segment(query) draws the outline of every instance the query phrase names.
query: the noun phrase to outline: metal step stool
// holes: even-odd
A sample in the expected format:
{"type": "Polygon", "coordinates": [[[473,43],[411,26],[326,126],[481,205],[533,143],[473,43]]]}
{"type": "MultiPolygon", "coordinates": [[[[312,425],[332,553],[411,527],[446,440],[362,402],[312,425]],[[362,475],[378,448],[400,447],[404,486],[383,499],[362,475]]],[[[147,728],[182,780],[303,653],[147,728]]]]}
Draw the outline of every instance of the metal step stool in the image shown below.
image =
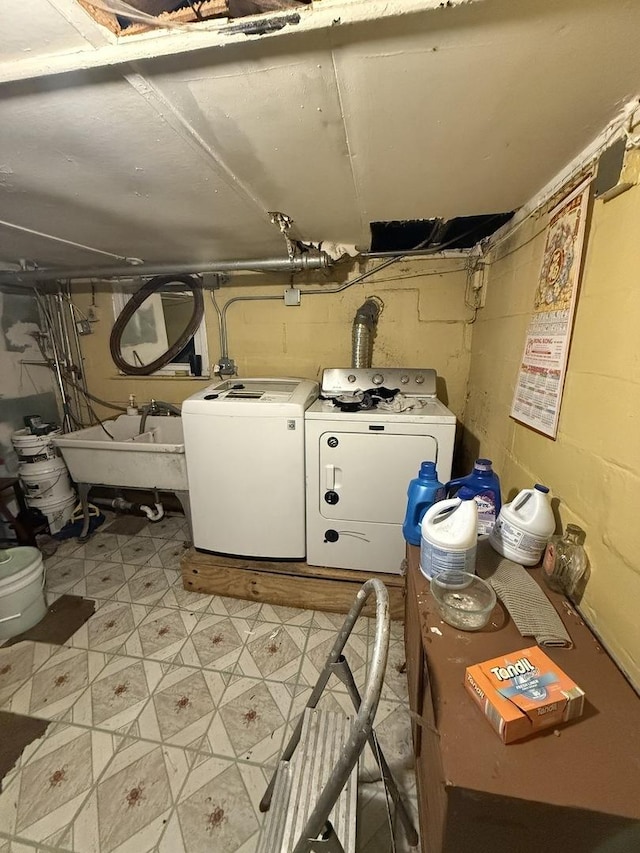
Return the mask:
{"type": "Polygon", "coordinates": [[[387,589],[378,578],[367,580],[360,590],[338,635],[324,667],[260,804],[260,810],[269,812],[264,824],[257,853],[356,853],[357,761],[368,742],[378,763],[387,792],[395,804],[397,816],[403,825],[410,845],[418,844],[418,836],[373,732],[373,724],[382,688],[388,653],[390,624],[387,589]],[[350,668],[342,652],[355,623],[371,593],[376,595],[376,629],[371,668],[362,699],[350,668]],[[337,675],[347,687],[357,714],[354,718],[316,708],[331,674],[337,675]]]}

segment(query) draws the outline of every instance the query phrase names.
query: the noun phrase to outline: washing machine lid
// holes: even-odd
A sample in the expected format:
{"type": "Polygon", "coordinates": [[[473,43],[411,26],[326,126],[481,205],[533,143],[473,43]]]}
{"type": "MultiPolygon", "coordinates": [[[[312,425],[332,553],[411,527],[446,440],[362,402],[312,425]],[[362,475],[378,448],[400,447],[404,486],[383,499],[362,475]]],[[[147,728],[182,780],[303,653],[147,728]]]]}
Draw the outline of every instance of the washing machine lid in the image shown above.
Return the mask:
{"type": "Polygon", "coordinates": [[[210,415],[220,414],[273,416],[287,414],[294,416],[301,414],[317,398],[319,390],[318,383],[304,379],[285,377],[281,378],[239,378],[224,380],[208,387],[188,398],[182,405],[182,414],[199,413],[210,415]]]}

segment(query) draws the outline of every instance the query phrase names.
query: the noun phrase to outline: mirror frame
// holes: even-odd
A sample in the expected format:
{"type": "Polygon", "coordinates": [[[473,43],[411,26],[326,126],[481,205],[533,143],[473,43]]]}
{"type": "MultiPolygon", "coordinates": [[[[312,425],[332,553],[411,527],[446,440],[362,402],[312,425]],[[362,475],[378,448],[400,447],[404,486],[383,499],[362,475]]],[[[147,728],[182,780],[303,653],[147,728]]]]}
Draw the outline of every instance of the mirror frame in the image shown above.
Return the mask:
{"type": "Polygon", "coordinates": [[[112,359],[120,371],[127,375],[147,376],[169,363],[185,346],[198,329],[204,314],[204,301],[201,280],[195,276],[181,275],[155,276],[148,281],[133,295],[117,318],[112,329],[109,342],[112,359]],[[178,282],[193,295],[194,302],[193,313],[183,333],[165,353],[146,365],[136,366],[124,360],[121,349],[121,339],[125,328],[137,309],[144,303],[146,299],[166,286],[178,282]]]}

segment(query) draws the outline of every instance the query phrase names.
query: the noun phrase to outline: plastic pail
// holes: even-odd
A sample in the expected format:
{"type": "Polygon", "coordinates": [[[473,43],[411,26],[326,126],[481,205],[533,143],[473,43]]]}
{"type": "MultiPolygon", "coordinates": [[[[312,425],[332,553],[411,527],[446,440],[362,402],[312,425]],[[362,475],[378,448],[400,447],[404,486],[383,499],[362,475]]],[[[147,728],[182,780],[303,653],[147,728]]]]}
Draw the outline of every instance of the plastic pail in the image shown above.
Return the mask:
{"type": "Polygon", "coordinates": [[[18,473],[24,488],[25,496],[30,499],[53,498],[59,498],[70,495],[71,489],[71,484],[68,472],[63,459],[59,458],[55,458],[34,462],[20,462],[18,473]]]}
{"type": "Polygon", "coordinates": [[[52,535],[60,531],[70,519],[76,504],[76,499],[75,494],[71,493],[61,497],[31,499],[27,497],[27,504],[32,507],[39,510],[48,519],[49,530],[52,535]]]}
{"type": "Polygon", "coordinates": [[[29,429],[22,429],[13,433],[11,438],[14,449],[19,459],[23,460],[42,459],[52,459],[59,456],[56,448],[53,443],[53,438],[61,436],[61,429],[56,429],[45,435],[35,435],[31,433],[29,429]]]}
{"type": "Polygon", "coordinates": [[[47,610],[44,592],[44,568],[41,555],[38,549],[30,547],[15,547],[0,552],[0,640],[6,640],[31,628],[43,618],[47,610]]]}

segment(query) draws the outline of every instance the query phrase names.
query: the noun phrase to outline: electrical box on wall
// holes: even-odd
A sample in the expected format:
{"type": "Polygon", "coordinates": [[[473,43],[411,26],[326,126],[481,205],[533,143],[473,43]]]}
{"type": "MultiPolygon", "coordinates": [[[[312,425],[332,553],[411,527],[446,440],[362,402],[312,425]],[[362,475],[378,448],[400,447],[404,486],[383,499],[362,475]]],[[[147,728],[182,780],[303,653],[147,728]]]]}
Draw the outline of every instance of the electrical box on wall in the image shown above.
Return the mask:
{"type": "Polygon", "coordinates": [[[284,304],[287,306],[299,306],[301,302],[301,292],[299,288],[290,287],[284,290],[284,304]]]}

